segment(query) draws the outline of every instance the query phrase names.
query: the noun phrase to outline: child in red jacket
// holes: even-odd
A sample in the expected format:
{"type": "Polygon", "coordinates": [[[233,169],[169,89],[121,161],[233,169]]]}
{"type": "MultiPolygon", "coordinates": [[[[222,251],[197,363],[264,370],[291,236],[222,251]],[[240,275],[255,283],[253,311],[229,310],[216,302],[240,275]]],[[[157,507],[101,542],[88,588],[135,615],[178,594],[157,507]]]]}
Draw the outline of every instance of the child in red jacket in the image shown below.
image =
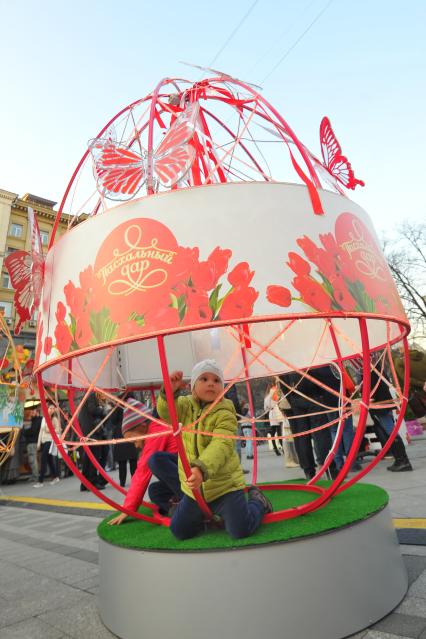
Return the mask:
{"type": "MultiPolygon", "coordinates": [[[[163,433],[155,437],[134,441],[135,447],[142,451],[139,458],[136,470],[132,478],[131,483],[123,504],[126,509],[136,511],[141,504],[149,483],[153,474],[148,465],[149,458],[155,453],[160,454],[165,452],[170,460],[175,459],[175,483],[171,482],[171,486],[165,486],[161,481],[150,484],[149,493],[151,501],[158,503],[156,497],[160,491],[166,502],[176,496],[179,500],[182,494],[178,477],[178,461],[176,440],[173,434],[164,432],[164,427],[144,417],[130,409],[125,409],[123,415],[122,432],[125,439],[139,435],[163,433]],[[169,493],[168,498],[165,493],[169,493]]],[[[152,413],[145,405],[135,399],[129,398],[127,403],[146,415],[152,413]]],[[[128,516],[124,512],[109,521],[109,525],[120,525],[128,516]]],[[[168,514],[167,508],[160,509],[161,514],[168,514]]]]}

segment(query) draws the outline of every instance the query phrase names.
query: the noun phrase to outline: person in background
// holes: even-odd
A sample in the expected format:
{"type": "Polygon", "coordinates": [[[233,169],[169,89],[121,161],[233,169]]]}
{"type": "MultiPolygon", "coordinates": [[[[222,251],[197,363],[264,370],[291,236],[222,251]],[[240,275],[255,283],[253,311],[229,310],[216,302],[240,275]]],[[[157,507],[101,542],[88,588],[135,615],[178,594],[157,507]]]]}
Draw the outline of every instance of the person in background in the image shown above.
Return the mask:
{"type": "Polygon", "coordinates": [[[268,432],[271,436],[273,449],[277,456],[281,456],[281,451],[277,444],[276,436],[280,435],[281,428],[283,417],[278,405],[278,388],[273,384],[269,384],[266,389],[264,400],[264,410],[268,412],[269,426],[268,432]]]}
{"type": "Polygon", "coordinates": [[[37,448],[38,438],[41,426],[42,418],[40,414],[40,408],[38,407],[32,409],[30,425],[23,432],[25,438],[28,461],[32,474],[29,479],[29,481],[38,481],[39,473],[39,468],[37,452],[37,448]]]}
{"type": "MultiPolygon", "coordinates": [[[[340,470],[344,464],[345,458],[348,454],[352,446],[355,434],[352,415],[350,415],[344,420],[342,436],[334,456],[334,461],[338,470],[340,470]]],[[[346,369],[344,367],[342,373],[342,381],[344,385],[345,395],[348,398],[352,397],[355,391],[355,385],[354,381],[346,369]]],[[[335,423],[330,427],[333,443],[337,435],[339,423],[335,423]]],[[[350,472],[356,472],[362,470],[362,466],[356,459],[351,466],[350,472]]],[[[337,369],[334,369],[338,376],[337,369]]]]}
{"type": "MultiPolygon", "coordinates": [[[[410,349],[409,352],[410,374],[410,391],[412,392],[416,390],[424,390],[424,386],[426,382],[426,354],[418,349],[410,349]]],[[[395,369],[401,385],[404,379],[404,357],[399,355],[394,358],[395,369]]]]}
{"type": "MultiPolygon", "coordinates": [[[[409,349],[409,360],[410,372],[407,414],[410,411],[415,418],[421,418],[426,416],[426,354],[418,349],[409,349]]],[[[394,357],[394,364],[398,379],[402,387],[404,379],[405,364],[403,355],[394,357]]]]}
{"type": "MultiPolygon", "coordinates": [[[[370,408],[369,412],[373,420],[374,430],[383,448],[394,428],[395,424],[391,408],[370,408]]],[[[390,449],[390,453],[394,456],[394,463],[386,469],[392,472],[405,472],[414,470],[408,458],[405,446],[401,437],[397,435],[390,449]]],[[[379,375],[374,368],[371,372],[371,400],[376,403],[385,402],[383,403],[394,402],[387,383],[379,375]]]]}
{"type": "MultiPolygon", "coordinates": [[[[114,433],[115,419],[122,419],[122,409],[119,407],[115,407],[108,401],[102,402],[102,404],[106,418],[103,427],[105,438],[106,440],[110,440],[115,437],[114,433]],[[121,414],[116,412],[120,409],[121,410],[121,414]]],[[[106,455],[105,464],[105,472],[111,472],[116,470],[116,463],[114,447],[111,443],[105,446],[106,455]]],[[[118,431],[121,439],[121,421],[120,420],[118,431]]],[[[137,454],[134,458],[137,459],[137,454]]]]}
{"type": "MultiPolygon", "coordinates": [[[[48,427],[46,419],[43,416],[41,423],[37,444],[37,450],[41,450],[41,455],[40,470],[38,482],[34,484],[34,488],[39,488],[43,487],[45,474],[48,466],[52,478],[50,483],[55,484],[60,481],[58,472],[57,455],[51,455],[51,448],[54,444],[51,434],[48,427]]],[[[54,403],[48,402],[48,412],[55,431],[59,436],[61,433],[61,429],[60,422],[54,403]]]]}
{"type": "MultiPolygon", "coordinates": [[[[226,393],[224,397],[232,402],[236,411],[237,417],[242,416],[242,408],[240,403],[236,386],[232,385],[226,393]]],[[[240,462],[242,461],[242,450],[241,439],[239,438],[235,440],[235,445],[236,449],[240,462]]],[[[237,433],[239,436],[243,435],[242,426],[238,420],[238,428],[237,433]]],[[[249,470],[243,468],[243,474],[248,474],[249,470]]]]}
{"type": "MultiPolygon", "coordinates": [[[[290,388],[287,398],[292,410],[291,430],[293,434],[300,433],[328,424],[338,417],[338,412],[340,385],[340,379],[335,376],[330,365],[319,366],[308,370],[310,380],[304,373],[293,372],[285,373],[279,377],[284,389],[290,388]],[[336,395],[328,390],[336,391],[336,395]]],[[[332,439],[329,427],[294,438],[298,459],[307,479],[312,479],[316,474],[316,463],[322,467],[332,446],[332,439]],[[315,447],[316,459],[315,459],[313,447],[315,447]]],[[[338,470],[333,460],[329,466],[328,473],[331,478],[336,478],[338,470]]]]}
{"type": "MultiPolygon", "coordinates": [[[[127,464],[129,467],[131,476],[133,476],[136,470],[139,451],[133,442],[125,442],[113,446],[113,456],[114,462],[118,464],[119,476],[119,482],[121,487],[126,486],[127,472],[127,464]]],[[[110,419],[112,427],[112,437],[115,439],[122,439],[122,432],[130,432],[131,429],[126,427],[128,422],[133,420],[135,413],[129,409],[124,410],[119,405],[113,412],[110,419]]],[[[132,394],[129,393],[126,397],[127,402],[131,405],[134,403],[139,404],[132,394]]]]}
{"type": "Polygon", "coordinates": [[[244,402],[241,408],[243,420],[241,423],[241,428],[243,436],[248,438],[245,445],[246,457],[249,460],[253,459],[253,440],[251,439],[253,435],[252,424],[251,420],[252,416],[250,410],[248,402],[244,402]],[[245,417],[248,421],[243,421],[245,417]]]}
{"type": "MultiPolygon", "coordinates": [[[[105,414],[104,408],[98,398],[95,392],[91,392],[81,406],[78,416],[78,420],[83,436],[87,436],[90,434],[91,438],[98,440],[104,439],[103,427],[96,428],[102,420],[105,414]]],[[[97,470],[90,460],[87,453],[83,450],[82,455],[82,473],[86,479],[90,482],[99,490],[105,489],[105,480],[97,470]]],[[[96,446],[91,447],[91,451],[98,462],[102,465],[105,446],[96,446]]],[[[81,482],[80,489],[81,492],[90,490],[81,482]]]]}
{"type": "MultiPolygon", "coordinates": [[[[238,397],[238,393],[235,385],[232,385],[229,389],[225,394],[225,398],[230,400],[233,404],[238,418],[238,416],[242,415],[242,410],[240,402],[238,397]]],[[[241,463],[242,458],[241,451],[241,439],[235,439],[235,444],[236,450],[241,463]]],[[[242,432],[239,422],[238,425],[238,429],[237,434],[241,436],[242,432]]],[[[248,472],[247,470],[242,472],[248,472]]]]}
{"type": "Polygon", "coordinates": [[[291,414],[291,407],[280,384],[279,376],[275,378],[275,384],[278,390],[278,407],[282,416],[282,422],[281,427],[283,438],[282,442],[285,461],[285,466],[289,468],[298,467],[299,465],[294,439],[291,436],[291,427],[288,419],[288,415],[291,414]]]}

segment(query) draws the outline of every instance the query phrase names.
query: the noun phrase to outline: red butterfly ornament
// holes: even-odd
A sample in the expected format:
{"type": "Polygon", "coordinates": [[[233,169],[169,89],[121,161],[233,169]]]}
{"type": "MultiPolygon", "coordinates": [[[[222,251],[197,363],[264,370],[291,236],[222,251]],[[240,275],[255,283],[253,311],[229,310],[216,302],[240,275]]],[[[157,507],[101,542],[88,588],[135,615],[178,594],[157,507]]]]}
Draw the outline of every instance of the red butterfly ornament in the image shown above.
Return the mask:
{"type": "Polygon", "coordinates": [[[186,108],[178,117],[169,129],[160,144],[152,154],[142,150],[138,152],[119,144],[110,138],[92,140],[89,144],[94,164],[94,170],[98,191],[107,198],[113,200],[122,200],[131,199],[140,189],[147,180],[149,185],[156,181],[169,188],[173,186],[186,175],[195,159],[195,148],[188,143],[194,134],[199,108],[198,104],[194,103],[186,108]]]}
{"type": "Polygon", "coordinates": [[[341,147],[335,135],[328,117],[324,117],[321,122],[320,127],[320,137],[321,149],[323,160],[323,165],[330,174],[339,182],[348,189],[355,189],[356,185],[365,186],[364,182],[356,178],[353,170],[347,158],[342,155],[341,147]]]}
{"type": "Polygon", "coordinates": [[[31,253],[19,250],[13,252],[5,258],[4,263],[8,271],[13,288],[15,289],[14,300],[15,307],[19,317],[18,323],[15,328],[15,335],[19,334],[23,323],[31,318],[40,305],[41,293],[43,285],[45,263],[42,248],[40,233],[36,217],[32,209],[28,207],[28,214],[31,236],[31,253]]]}

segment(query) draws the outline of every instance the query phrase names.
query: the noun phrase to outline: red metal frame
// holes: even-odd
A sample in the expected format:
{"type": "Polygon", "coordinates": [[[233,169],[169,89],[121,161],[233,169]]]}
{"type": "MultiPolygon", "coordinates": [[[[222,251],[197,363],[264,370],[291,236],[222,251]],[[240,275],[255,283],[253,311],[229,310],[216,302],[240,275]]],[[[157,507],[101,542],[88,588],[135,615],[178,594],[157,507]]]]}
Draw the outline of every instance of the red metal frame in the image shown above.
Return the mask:
{"type": "MultiPolygon", "coordinates": [[[[235,325],[235,319],[222,321],[216,320],[212,322],[206,322],[200,325],[191,325],[153,332],[130,338],[116,339],[112,341],[98,344],[94,346],[77,349],[69,353],[55,357],[34,369],[34,373],[42,372],[52,366],[66,361],[82,355],[112,347],[148,339],[155,338],[160,335],[164,336],[187,332],[235,325]]],[[[335,311],[331,312],[279,313],[274,315],[256,316],[243,320],[249,324],[277,321],[310,319],[313,318],[331,319],[338,318],[364,318],[368,319],[389,321],[397,324],[404,329],[407,336],[411,328],[409,322],[396,317],[376,313],[356,312],[347,312],[335,311]]],[[[398,335],[390,344],[398,343],[401,339],[402,335],[398,335]]],[[[350,355],[347,359],[351,358],[355,355],[350,355]]]]}
{"type": "MultiPolygon", "coordinates": [[[[241,151],[240,165],[262,180],[273,181],[262,153],[258,156],[242,135],[248,130],[252,141],[257,142],[248,128],[252,121],[260,122],[272,128],[262,127],[266,133],[278,137],[287,148],[292,166],[308,190],[314,213],[323,214],[319,191],[323,184],[319,170],[320,162],[297,137],[286,121],[271,104],[250,85],[227,76],[219,76],[193,83],[181,78],[163,78],[151,93],[125,107],[102,128],[96,137],[101,138],[110,127],[131,116],[138,107],[144,105],[146,109],[137,124],[135,118],[131,135],[124,142],[129,149],[135,144],[141,145],[141,134],[147,138],[146,150],[148,158],[147,197],[156,193],[152,175],[152,161],[155,135],[170,127],[187,104],[199,102],[199,126],[191,141],[196,155],[190,172],[175,189],[244,179],[243,174],[233,163],[236,149],[241,151]],[[238,132],[208,106],[210,100],[232,109],[238,116],[238,132]],[[215,126],[229,141],[221,162],[217,150],[223,147],[212,138],[215,126]]],[[[362,347],[363,369],[363,385],[360,417],[353,445],[337,477],[327,489],[315,484],[329,466],[341,439],[346,412],[342,409],[336,439],[324,465],[308,484],[268,484],[262,487],[274,490],[292,490],[312,492],[319,496],[308,504],[269,514],[265,518],[265,522],[287,519],[311,512],[325,504],[336,494],[348,488],[361,478],[379,462],[389,449],[397,434],[406,407],[409,381],[408,334],[410,325],[402,319],[386,315],[364,313],[324,312],[299,313],[284,313],[239,320],[249,327],[253,323],[315,318],[327,320],[336,355],[335,361],[342,373],[344,361],[340,348],[337,334],[332,322],[333,318],[354,318],[358,321],[362,347]],[[368,319],[386,321],[388,332],[385,348],[402,339],[404,344],[406,368],[400,412],[394,429],[385,446],[373,461],[360,472],[346,481],[347,474],[356,457],[365,429],[370,399],[370,356],[374,349],[370,348],[367,324],[368,319]],[[391,340],[389,331],[390,321],[400,326],[400,335],[391,340]]],[[[72,362],[75,357],[141,339],[156,338],[172,428],[177,442],[180,458],[187,478],[191,472],[184,448],[170,381],[164,335],[222,327],[235,327],[240,345],[249,404],[252,412],[252,429],[254,444],[253,483],[257,480],[257,449],[255,433],[254,404],[249,382],[251,365],[265,352],[270,352],[275,338],[265,346],[252,340],[260,350],[256,355],[251,354],[246,341],[244,330],[235,320],[214,322],[136,336],[131,340],[124,338],[69,353],[48,361],[35,370],[43,409],[53,439],[66,463],[76,476],[101,499],[118,510],[147,521],[168,525],[168,518],[161,517],[151,504],[144,504],[154,510],[152,517],[128,511],[92,486],[82,475],[65,451],[64,440],[57,436],[48,413],[43,382],[43,372],[52,366],[61,365],[69,360],[68,385],[71,410],[75,412],[72,362]]],[[[90,152],[87,148],[73,173],[63,196],[50,238],[49,249],[54,245],[60,220],[70,202],[70,195],[88,161],[90,152]]],[[[92,443],[83,437],[76,415],[73,428],[79,439],[79,443],[100,474],[121,494],[125,492],[107,474],[97,461],[91,450],[92,443]]],[[[207,518],[212,514],[200,491],[195,491],[194,496],[207,518]]],[[[100,196],[92,210],[93,216],[101,210],[104,200],[100,196]]],[[[89,391],[94,388],[99,372],[89,383],[89,391]]],[[[190,427],[199,430],[199,420],[190,427]]],[[[151,387],[152,398],[155,402],[155,394],[151,387]]],[[[285,369],[284,359],[278,358],[285,369]]]]}
{"type": "MultiPolygon", "coordinates": [[[[170,125],[186,103],[200,102],[200,124],[207,141],[212,140],[207,118],[215,122],[234,140],[235,146],[241,148],[251,166],[260,177],[268,181],[273,179],[268,170],[263,169],[259,161],[250,150],[240,134],[234,133],[223,118],[218,116],[204,106],[209,102],[219,102],[240,114],[250,111],[249,119],[254,116],[273,128],[272,134],[278,136],[287,148],[293,166],[302,182],[306,184],[311,198],[314,212],[321,214],[323,211],[318,191],[321,187],[321,176],[317,171],[318,161],[296,135],[287,122],[271,104],[251,86],[239,80],[217,76],[193,84],[189,81],[181,78],[165,78],[158,83],[154,90],[143,98],[135,101],[120,110],[99,132],[95,138],[100,138],[123,117],[132,112],[139,106],[149,102],[149,113],[146,120],[138,126],[128,141],[129,148],[138,140],[143,131],[147,131],[147,146],[148,162],[152,161],[155,131],[157,126],[164,130],[165,122],[161,117],[166,114],[171,114],[170,125]],[[177,95],[180,106],[166,103],[177,95]],[[302,160],[303,168],[290,147],[290,144],[302,160]]],[[[195,142],[198,150],[196,156],[197,169],[192,172],[193,186],[212,182],[210,172],[216,173],[219,182],[231,181],[233,171],[224,171],[220,165],[211,167],[211,162],[215,163],[210,142],[205,146],[195,142]]],[[[90,160],[90,150],[87,149],[78,163],[65,190],[52,231],[49,248],[53,245],[61,215],[66,212],[70,194],[86,161],[90,160]]],[[[155,192],[150,173],[147,185],[147,195],[151,196],[155,192]]],[[[94,209],[94,214],[99,208],[100,199],[94,209]]],[[[256,136],[250,133],[250,138],[256,141],[256,136]]]]}
{"type": "MultiPolygon", "coordinates": [[[[171,385],[166,352],[163,336],[158,336],[157,341],[158,349],[161,367],[163,375],[164,390],[167,400],[170,417],[173,430],[175,436],[178,449],[178,453],[187,479],[192,475],[191,470],[182,441],[181,428],[178,420],[175,403],[173,390],[171,385]]],[[[203,496],[199,490],[193,490],[194,497],[201,509],[208,518],[212,517],[211,511],[204,500],[203,496]]]]}
{"type": "MultiPolygon", "coordinates": [[[[43,381],[40,373],[36,374],[41,404],[43,413],[53,440],[67,466],[80,481],[84,485],[100,499],[115,509],[125,513],[129,516],[156,524],[169,525],[169,519],[163,517],[156,512],[154,516],[150,517],[141,513],[129,510],[108,497],[100,491],[89,481],[86,478],[70,458],[55,430],[51,419],[47,409],[47,403],[45,394],[43,381]]],[[[108,476],[107,481],[112,482],[108,476]]]]}
{"type": "MultiPolygon", "coordinates": [[[[368,473],[383,457],[389,449],[397,434],[406,407],[409,382],[409,366],[408,343],[403,322],[399,322],[405,353],[406,369],[400,413],[394,429],[382,451],[361,471],[346,481],[345,480],[358,452],[365,430],[370,400],[370,359],[372,351],[369,342],[366,314],[359,314],[358,319],[362,347],[363,369],[363,385],[360,416],[353,444],[336,479],[326,488],[317,485],[318,479],[324,474],[332,460],[338,443],[337,437],[325,463],[313,480],[306,484],[302,483],[282,484],[270,483],[262,485],[263,490],[283,490],[310,491],[319,496],[311,502],[295,507],[274,512],[264,517],[266,523],[293,518],[312,511],[324,505],[335,495],[345,490],[368,473]]],[[[153,509],[153,517],[129,511],[94,487],[86,480],[72,461],[64,448],[64,442],[57,436],[48,413],[41,371],[38,371],[37,378],[42,405],[53,439],[66,463],[79,480],[104,501],[115,508],[131,516],[158,524],[169,525],[170,521],[167,517],[162,517],[152,505],[147,502],[142,504],[153,509]]],[[[158,334],[157,339],[158,350],[164,381],[164,389],[168,403],[173,431],[177,439],[179,453],[187,478],[191,472],[182,442],[182,428],[178,422],[172,388],[170,382],[164,336],[158,334]]],[[[123,495],[123,491],[109,476],[99,464],[90,449],[91,445],[82,435],[78,420],[74,416],[74,429],[80,440],[80,444],[100,474],[123,495]]],[[[237,324],[237,327],[247,386],[250,375],[250,366],[246,348],[247,331],[237,324]]],[[[332,322],[329,317],[329,330],[336,350],[336,363],[342,371],[343,360],[332,322]]],[[[212,517],[211,512],[199,491],[195,491],[194,496],[207,518],[212,517]]],[[[250,387],[247,388],[249,403],[254,415],[254,405],[250,387]]],[[[73,388],[70,393],[70,408],[75,414],[74,393],[73,388]]],[[[338,431],[338,439],[346,415],[347,411],[343,410],[338,431]]],[[[258,439],[266,439],[254,437],[254,447],[258,439]]],[[[270,345],[263,349],[269,352],[270,345]]],[[[330,423],[319,428],[328,428],[330,423]]],[[[183,430],[192,430],[185,426],[183,430]]],[[[256,473],[252,479],[256,482],[256,473]]],[[[195,423],[192,428],[199,428],[195,423]]]]}
{"type": "Polygon", "coordinates": [[[242,329],[240,333],[241,347],[241,352],[245,373],[246,380],[245,382],[251,416],[253,444],[253,460],[252,481],[253,485],[257,483],[257,476],[258,456],[256,435],[255,418],[255,411],[253,397],[249,379],[250,378],[245,347],[245,343],[244,330],[242,329]]]}

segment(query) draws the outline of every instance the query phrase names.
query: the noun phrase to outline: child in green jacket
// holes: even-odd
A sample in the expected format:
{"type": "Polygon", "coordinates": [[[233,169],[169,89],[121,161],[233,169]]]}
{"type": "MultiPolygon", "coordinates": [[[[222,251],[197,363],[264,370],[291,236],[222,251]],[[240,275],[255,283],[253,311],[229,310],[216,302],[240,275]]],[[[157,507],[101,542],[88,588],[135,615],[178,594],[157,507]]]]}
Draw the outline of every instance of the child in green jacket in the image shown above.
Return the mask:
{"type": "MultiPolygon", "coordinates": [[[[251,485],[246,498],[244,477],[235,446],[235,439],[219,437],[222,435],[237,435],[237,421],[235,409],[231,401],[223,398],[212,407],[209,406],[223,393],[224,383],[223,373],[215,361],[207,359],[200,362],[194,366],[191,377],[191,385],[192,395],[175,397],[175,404],[179,422],[186,427],[198,422],[190,429],[197,432],[183,432],[182,437],[185,450],[192,472],[187,480],[179,460],[179,477],[184,495],[174,511],[170,527],[173,534],[179,539],[186,539],[194,536],[202,530],[204,515],[194,498],[192,491],[199,489],[212,512],[222,518],[227,532],[234,538],[241,538],[251,535],[259,526],[265,513],[272,512],[272,505],[257,487],[251,485]],[[202,433],[212,433],[215,437],[202,433]]],[[[157,457],[155,453],[149,460],[150,469],[159,477],[167,473],[167,460],[164,453],[157,457]]],[[[165,393],[161,392],[157,404],[157,410],[162,419],[169,421],[169,413],[165,393]]],[[[170,379],[175,396],[184,385],[182,371],[176,371],[171,374],[170,379]]]]}

